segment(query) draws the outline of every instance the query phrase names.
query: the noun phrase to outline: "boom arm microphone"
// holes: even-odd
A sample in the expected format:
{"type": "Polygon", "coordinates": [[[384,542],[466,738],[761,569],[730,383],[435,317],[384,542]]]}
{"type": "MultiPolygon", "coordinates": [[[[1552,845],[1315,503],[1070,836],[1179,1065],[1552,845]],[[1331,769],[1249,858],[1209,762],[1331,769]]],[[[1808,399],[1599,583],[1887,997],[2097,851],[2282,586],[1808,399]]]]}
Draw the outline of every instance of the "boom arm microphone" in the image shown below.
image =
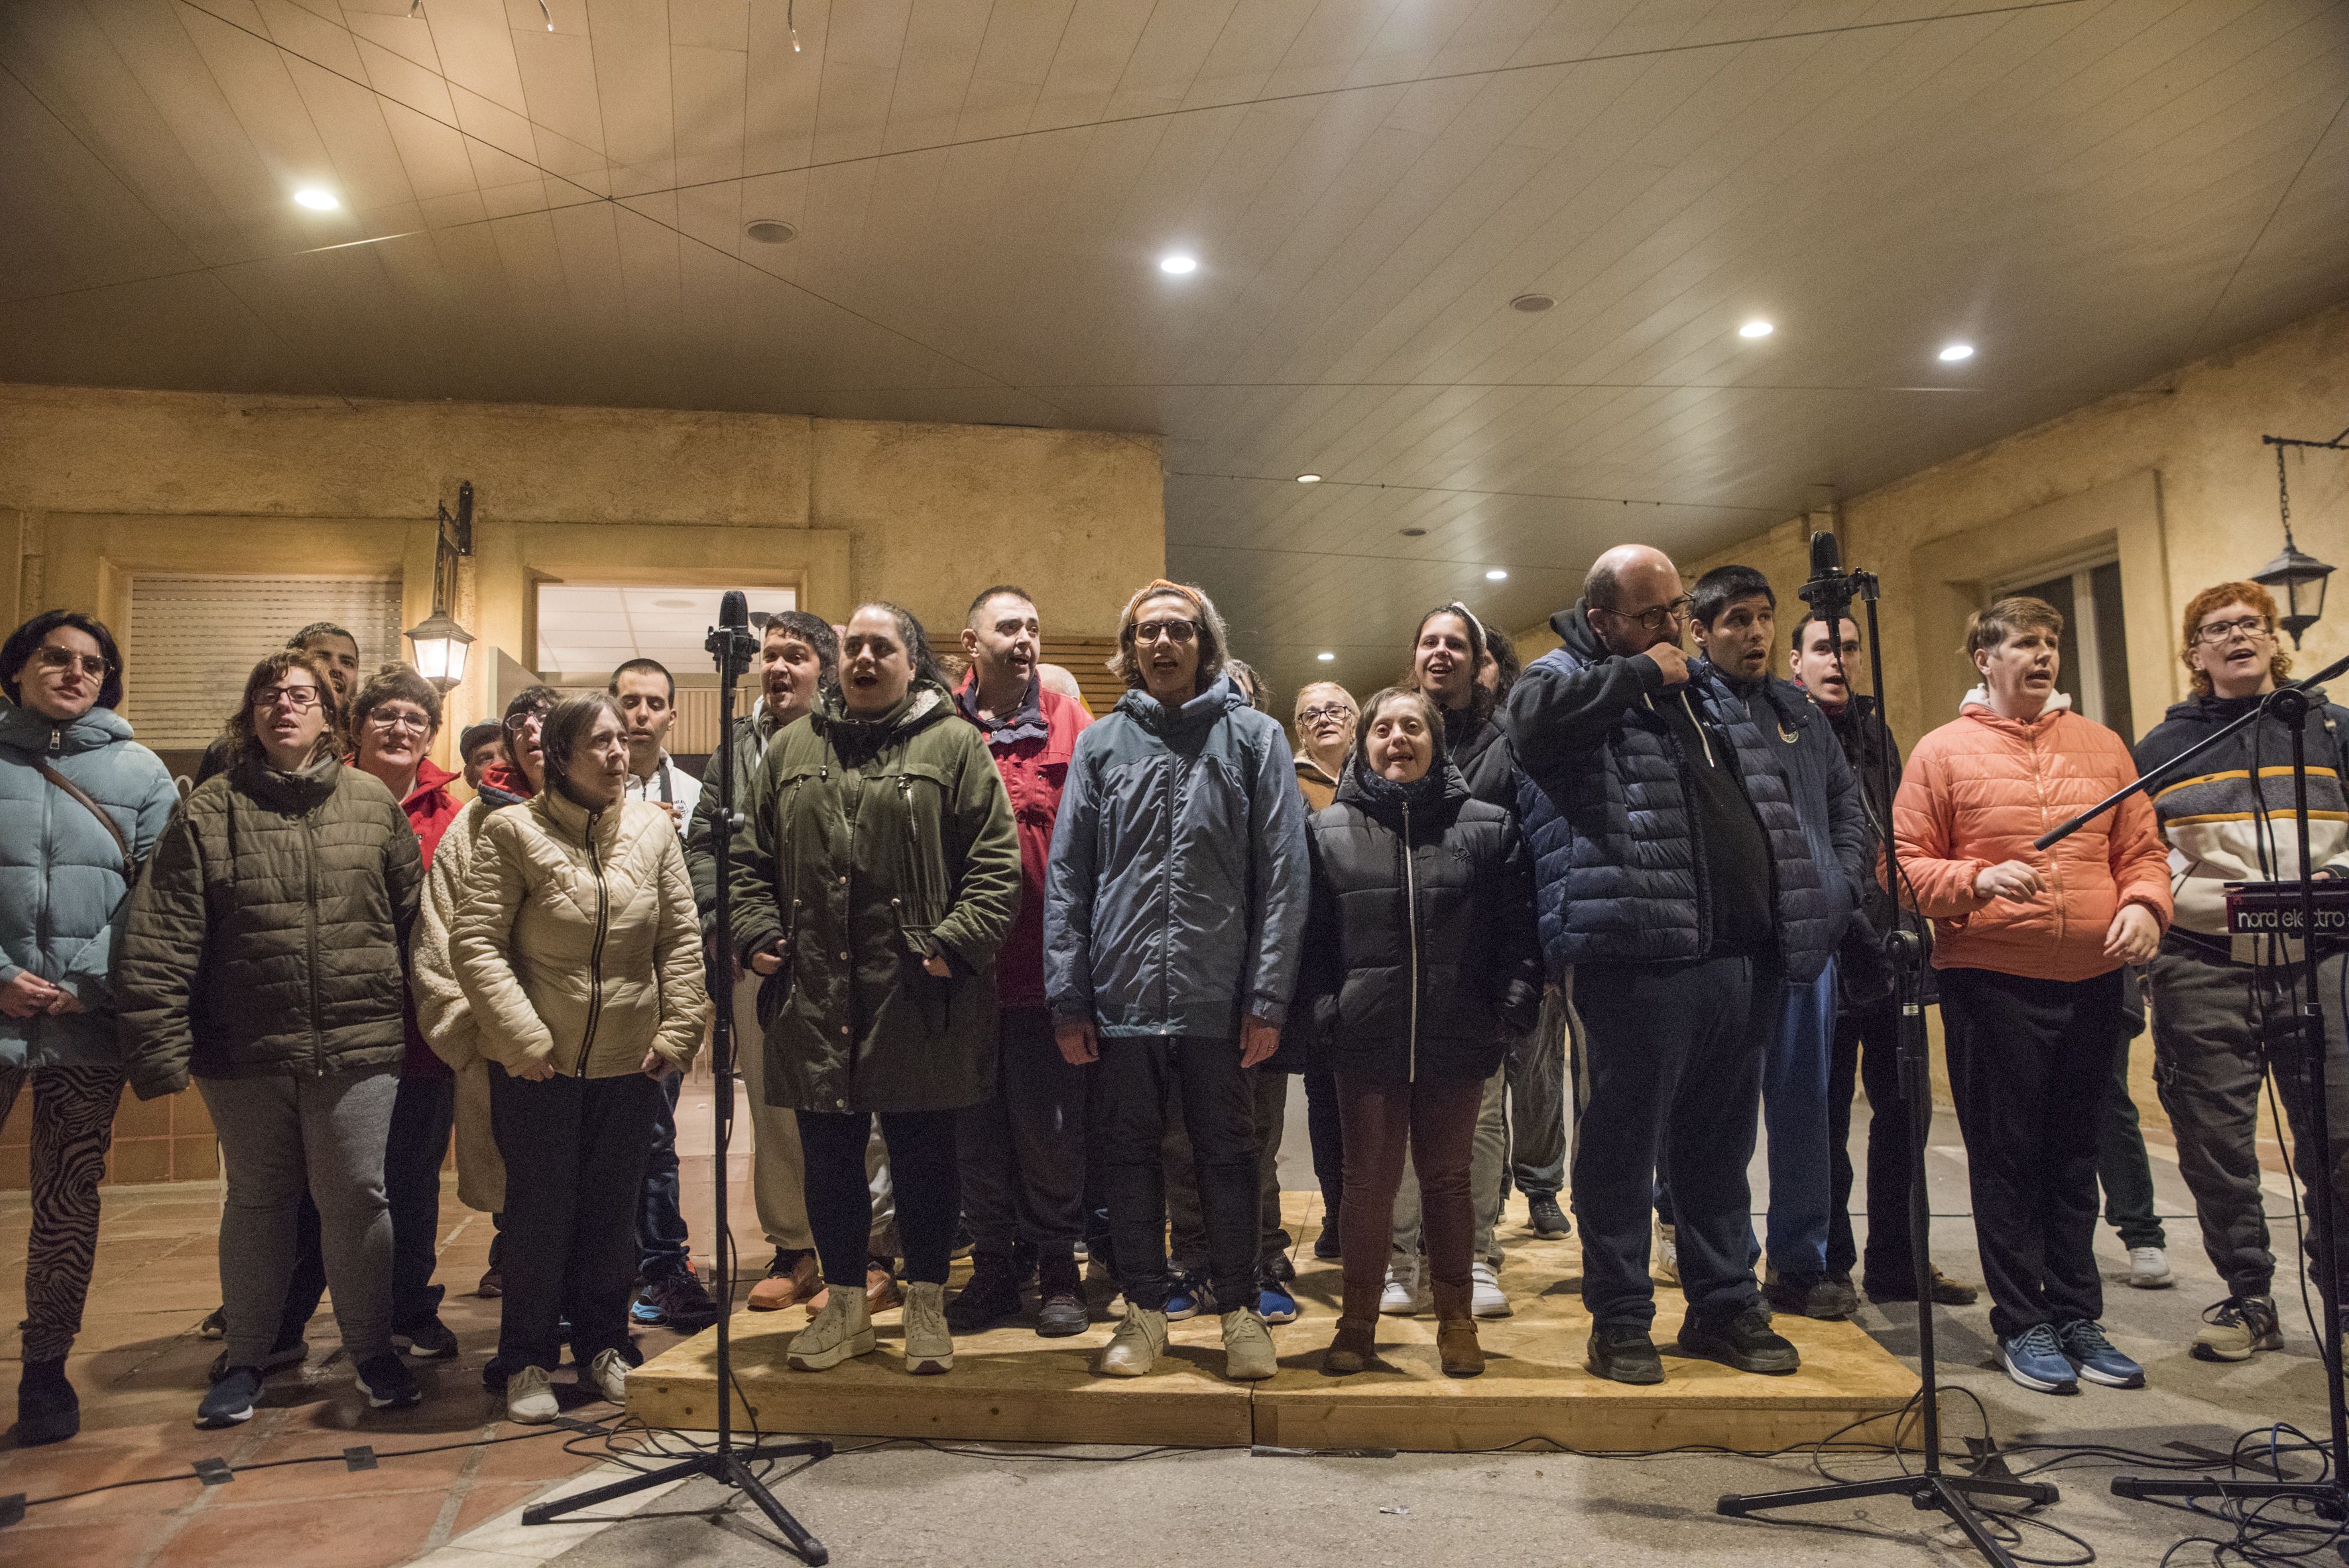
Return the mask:
{"type": "Polygon", "coordinates": [[[728,590],[722,594],[718,624],[723,628],[730,630],[747,630],[750,625],[746,593],[740,590],[728,590]]]}
{"type": "Polygon", "coordinates": [[[1811,577],[1797,592],[1797,596],[1821,613],[1823,618],[1839,618],[1843,609],[1847,606],[1859,587],[1853,577],[1841,570],[1838,541],[1834,533],[1820,530],[1810,534],[1811,577]]]}

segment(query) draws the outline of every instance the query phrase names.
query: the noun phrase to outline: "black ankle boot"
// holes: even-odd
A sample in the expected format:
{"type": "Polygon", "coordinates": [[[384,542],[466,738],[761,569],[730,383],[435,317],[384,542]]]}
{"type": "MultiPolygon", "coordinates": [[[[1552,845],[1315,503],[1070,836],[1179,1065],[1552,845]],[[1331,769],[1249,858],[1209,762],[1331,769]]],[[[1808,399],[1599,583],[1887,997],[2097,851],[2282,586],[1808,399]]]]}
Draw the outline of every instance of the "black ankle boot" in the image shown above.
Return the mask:
{"type": "Polygon", "coordinates": [[[80,1425],[78,1396],[65,1375],[63,1359],[52,1361],[27,1361],[23,1364],[18,1393],[17,1441],[22,1448],[63,1441],[78,1434],[80,1425]]]}
{"type": "Polygon", "coordinates": [[[1081,1278],[1071,1253],[1047,1253],[1040,1259],[1037,1333],[1041,1337],[1063,1337],[1081,1334],[1090,1326],[1089,1310],[1083,1295],[1081,1278]]]}
{"type": "Polygon", "coordinates": [[[1023,1309],[1017,1269],[1009,1254],[982,1253],[974,1254],[973,1269],[969,1281],[944,1311],[947,1327],[955,1335],[975,1334],[1019,1315],[1023,1309]]]}

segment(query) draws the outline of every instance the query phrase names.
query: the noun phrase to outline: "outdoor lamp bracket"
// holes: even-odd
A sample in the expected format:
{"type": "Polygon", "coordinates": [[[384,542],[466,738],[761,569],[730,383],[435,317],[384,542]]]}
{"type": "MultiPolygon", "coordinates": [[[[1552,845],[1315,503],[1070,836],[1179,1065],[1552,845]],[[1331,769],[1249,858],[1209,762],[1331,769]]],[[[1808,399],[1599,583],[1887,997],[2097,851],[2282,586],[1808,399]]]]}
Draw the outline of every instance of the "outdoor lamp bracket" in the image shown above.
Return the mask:
{"type": "Polygon", "coordinates": [[[471,636],[452,616],[460,559],[472,555],[473,489],[469,480],[460,485],[457,511],[453,517],[444,503],[438,505],[432,614],[404,634],[411,641],[416,669],[444,693],[463,682],[471,636]]]}
{"type": "Polygon", "coordinates": [[[2284,550],[2262,569],[2251,574],[2251,580],[2280,593],[2284,601],[2284,614],[2279,617],[2279,626],[2292,635],[2296,649],[2305,630],[2322,617],[2329,577],[2335,568],[2297,549],[2292,531],[2285,449],[2349,450],[2349,428],[2327,441],[2262,435],[2262,443],[2276,449],[2280,513],[2285,535],[2284,550]]]}

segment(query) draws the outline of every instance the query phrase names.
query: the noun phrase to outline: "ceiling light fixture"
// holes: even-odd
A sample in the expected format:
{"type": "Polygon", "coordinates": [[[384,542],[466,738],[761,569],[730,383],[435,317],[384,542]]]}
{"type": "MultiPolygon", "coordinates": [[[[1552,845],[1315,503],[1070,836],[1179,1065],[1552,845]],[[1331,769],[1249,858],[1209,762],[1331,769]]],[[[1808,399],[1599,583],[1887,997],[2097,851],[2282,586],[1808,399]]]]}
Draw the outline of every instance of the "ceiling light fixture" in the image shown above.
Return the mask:
{"type": "Polygon", "coordinates": [[[1317,484],[1322,481],[1322,476],[1318,473],[1308,472],[1298,475],[1296,482],[1307,485],[1317,484]]]}
{"type": "Polygon", "coordinates": [[[1507,580],[1509,573],[1505,568],[1493,568],[1486,571],[1485,574],[1487,581],[1497,582],[1507,580]]]}
{"type": "Polygon", "coordinates": [[[1199,264],[1195,258],[1187,254],[1174,253],[1163,257],[1158,264],[1161,271],[1171,275],[1184,275],[1195,272],[1199,264]]]}
{"type": "Polygon", "coordinates": [[[1418,538],[1425,536],[1427,530],[1423,527],[1405,527],[1399,531],[1401,536],[1408,538],[1418,538]]]}
{"type": "Polygon", "coordinates": [[[746,237],[754,242],[765,244],[784,244],[795,239],[799,232],[793,224],[784,221],[773,219],[760,219],[746,223],[744,231],[746,237]]]}
{"type": "Polygon", "coordinates": [[[339,201],[332,192],[323,189],[314,187],[298,190],[294,196],[295,202],[305,208],[316,211],[332,211],[340,206],[339,201]]]}
{"type": "Polygon", "coordinates": [[[1512,309],[1527,314],[1537,314],[1553,308],[1557,302],[1551,295],[1537,293],[1529,293],[1514,297],[1509,303],[1512,309]]]}
{"type": "Polygon", "coordinates": [[[1323,651],[1317,654],[1316,657],[1319,662],[1328,663],[1334,662],[1337,656],[1332,651],[1323,651]]]}
{"type": "Polygon", "coordinates": [[[1944,363],[1957,363],[1971,358],[1975,351],[1972,345],[1961,342],[1948,345],[1940,351],[1938,358],[1944,363]]]}
{"type": "Polygon", "coordinates": [[[802,52],[795,25],[795,0],[787,0],[787,24],[792,52],[797,53],[802,52]]]}
{"type": "Polygon", "coordinates": [[[1768,320],[1757,318],[1745,322],[1739,329],[1739,336],[1748,339],[1759,339],[1771,335],[1775,330],[1775,325],[1768,320]]]}
{"type": "Polygon", "coordinates": [[[551,33],[555,30],[548,5],[547,0],[537,0],[546,24],[545,30],[551,33]]]}

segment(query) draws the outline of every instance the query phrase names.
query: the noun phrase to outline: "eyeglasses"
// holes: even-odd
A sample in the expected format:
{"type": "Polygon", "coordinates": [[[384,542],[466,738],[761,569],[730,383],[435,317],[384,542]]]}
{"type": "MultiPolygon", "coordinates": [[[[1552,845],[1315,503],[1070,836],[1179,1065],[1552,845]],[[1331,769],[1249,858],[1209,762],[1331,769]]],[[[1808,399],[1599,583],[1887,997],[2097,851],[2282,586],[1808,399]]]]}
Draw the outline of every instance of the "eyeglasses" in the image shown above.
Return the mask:
{"type": "Polygon", "coordinates": [[[431,726],[428,716],[409,710],[393,710],[380,707],[369,712],[367,721],[369,727],[385,730],[402,729],[419,734],[427,732],[431,726]]]}
{"type": "Polygon", "coordinates": [[[1185,620],[1138,622],[1132,628],[1133,640],[1143,644],[1154,644],[1163,639],[1169,639],[1177,644],[1189,644],[1196,636],[1198,628],[1195,621],[1185,620]]]}
{"type": "Polygon", "coordinates": [[[1308,725],[1317,725],[1325,721],[1335,720],[1341,721],[1352,718],[1357,711],[1350,707],[1342,705],[1325,705],[1306,709],[1299,715],[1299,720],[1308,725]]]}
{"type": "Polygon", "coordinates": [[[68,649],[45,645],[35,650],[43,668],[53,671],[78,668],[81,672],[95,678],[104,679],[109,668],[108,662],[100,655],[80,655],[68,649]]]}
{"type": "Polygon", "coordinates": [[[1602,613],[1624,620],[1634,622],[1649,632],[1660,632],[1669,624],[1685,619],[1690,611],[1691,596],[1684,594],[1668,602],[1636,613],[1626,613],[1602,608],[1602,613]]]}
{"type": "Polygon", "coordinates": [[[303,713],[318,705],[320,699],[317,688],[311,686],[281,686],[265,689],[255,697],[253,706],[256,711],[272,711],[282,707],[295,713],[303,713]]]}
{"type": "Polygon", "coordinates": [[[2269,627],[2267,618],[2261,615],[2252,615],[2224,622],[2204,624],[2196,633],[2196,641],[2213,645],[2223,645],[2239,634],[2248,638],[2256,638],[2268,633],[2269,627]]]}

